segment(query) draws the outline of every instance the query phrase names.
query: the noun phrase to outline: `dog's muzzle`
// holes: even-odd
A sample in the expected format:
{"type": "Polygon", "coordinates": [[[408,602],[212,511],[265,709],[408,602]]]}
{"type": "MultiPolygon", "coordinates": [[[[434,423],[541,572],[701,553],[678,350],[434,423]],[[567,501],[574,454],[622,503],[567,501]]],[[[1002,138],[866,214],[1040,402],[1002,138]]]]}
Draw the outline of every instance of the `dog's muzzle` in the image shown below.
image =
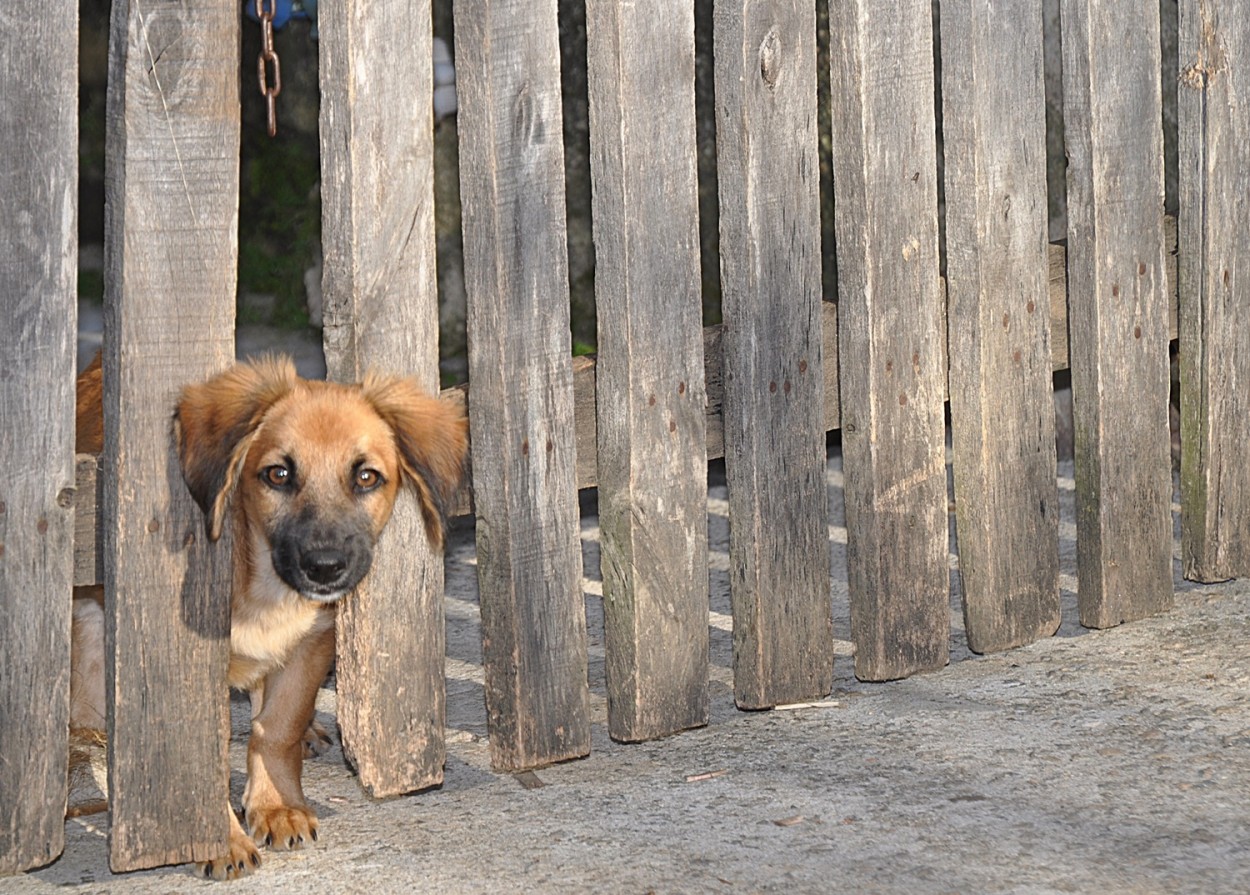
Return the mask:
{"type": "Polygon", "coordinates": [[[332,549],[320,549],[305,552],[300,558],[300,569],[305,578],[317,586],[335,587],[343,580],[348,566],[348,557],[343,551],[332,549]]]}
{"type": "Polygon", "coordinates": [[[352,590],[366,575],[371,565],[372,553],[370,540],[358,534],[320,531],[310,535],[303,526],[296,525],[275,537],[272,552],[273,568],[286,584],[306,598],[320,602],[334,602],[352,590]]]}

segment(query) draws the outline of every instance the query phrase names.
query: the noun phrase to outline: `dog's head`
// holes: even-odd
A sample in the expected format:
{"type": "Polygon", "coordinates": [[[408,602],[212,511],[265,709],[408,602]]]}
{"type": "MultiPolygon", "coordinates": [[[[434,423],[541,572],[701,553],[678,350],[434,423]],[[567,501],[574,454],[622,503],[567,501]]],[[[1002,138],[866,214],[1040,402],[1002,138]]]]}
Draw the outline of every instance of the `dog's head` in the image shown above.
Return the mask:
{"type": "Polygon", "coordinates": [[[175,413],[175,431],[184,480],[204,514],[210,540],[220,537],[228,507],[249,536],[259,533],[267,544],[273,569],[286,585],[308,598],[330,603],[355,587],[369,570],[375,541],[388,520],[401,485],[415,490],[430,543],[441,546],[447,509],[462,476],[467,448],[467,425],[461,408],[427,394],[411,380],[371,374],[359,385],[350,386],[300,379],[288,358],[240,364],[203,383],[185,388],[175,413]]]}

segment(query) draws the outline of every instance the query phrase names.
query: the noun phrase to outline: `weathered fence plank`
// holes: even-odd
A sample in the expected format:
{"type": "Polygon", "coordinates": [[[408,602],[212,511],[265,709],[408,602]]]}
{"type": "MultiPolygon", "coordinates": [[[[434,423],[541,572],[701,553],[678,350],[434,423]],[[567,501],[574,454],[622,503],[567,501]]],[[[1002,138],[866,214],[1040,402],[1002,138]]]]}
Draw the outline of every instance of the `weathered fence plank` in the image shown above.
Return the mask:
{"type": "Polygon", "coordinates": [[[597,412],[609,731],[618,740],[640,740],[707,723],[708,616],[705,395],[700,290],[694,103],[694,7],[649,0],[624,5],[612,0],[590,0],[587,5],[589,100],[599,339],[597,412]]]}
{"type": "Polygon", "coordinates": [[[725,457],[730,513],[730,585],[733,613],[735,702],[752,709],[825,696],[832,690],[833,650],[822,356],[821,251],[816,93],[816,24],[813,4],[745,0],[715,6],[717,140],[722,281],[725,457]]]}
{"type": "Polygon", "coordinates": [[[1068,155],[1068,280],[1076,461],[1078,571],[1080,623],[1090,627],[1107,627],[1160,612],[1172,604],[1171,547],[1171,469],[1169,427],[1168,302],[1165,283],[1159,21],[1158,5],[1147,0],[1134,4],[1101,0],[1065,0],[1062,10],[1064,62],[1065,129],[1068,155]]]}
{"type": "Polygon", "coordinates": [[[77,4],[17,1],[1,15],[0,64],[0,153],[5,159],[0,181],[0,281],[5,284],[0,344],[5,373],[0,379],[0,471],[0,715],[0,875],[21,871],[52,862],[63,851],[68,743],[70,594],[72,588],[74,380],[77,261],[77,4]]]}
{"type": "MultiPolygon", "coordinates": [[[[1064,245],[1052,244],[1048,248],[1049,262],[1049,294],[1051,321],[1050,326],[1052,363],[1055,370],[1068,369],[1070,365],[1068,342],[1067,253],[1064,245]]],[[[1168,316],[1169,339],[1177,339],[1179,330],[1178,320],[1177,269],[1177,225],[1175,217],[1166,217],[1164,223],[1165,249],[1164,289],[1169,301],[1168,316]]]]}
{"type": "Polygon", "coordinates": [[[1250,438],[1250,398],[1244,385],[1245,370],[1250,369],[1250,343],[1247,339],[1246,313],[1250,308],[1250,213],[1245,200],[1250,188],[1250,115],[1247,111],[1247,79],[1250,73],[1250,5],[1236,0],[1185,1],[1180,4],[1180,56],[1182,69],[1179,87],[1181,329],[1182,491],[1182,551],[1185,577],[1203,582],[1250,575],[1250,466],[1243,457],[1250,438]]]}
{"type": "Polygon", "coordinates": [[[839,298],[839,355],[852,637],[856,645],[855,674],[864,679],[889,679],[943,666],[948,658],[948,531],[944,446],[944,309],[938,270],[935,124],[931,12],[928,4],[889,6],[854,0],[831,5],[833,146],[839,298]]]}
{"type": "Polygon", "coordinates": [[[587,754],[590,748],[586,626],[575,470],[574,406],[566,248],[558,29],[555,5],[537,0],[515,0],[483,6],[470,0],[456,4],[458,118],[469,338],[470,414],[476,460],[472,465],[487,710],[492,764],[500,770],[521,770],[587,754]]]}
{"type": "Polygon", "coordinates": [[[191,5],[118,2],[112,8],[107,124],[104,395],[105,429],[101,487],[106,614],[111,834],[109,860],[115,872],[219,856],[226,850],[229,719],[225,675],[229,646],[229,544],[208,545],[202,517],[183,484],[171,436],[171,416],[180,386],[221,370],[232,360],[237,250],[239,111],[238,8],[226,0],[191,5]]]}
{"type": "Polygon", "coordinates": [[[1046,162],[1041,10],[1033,0],[1016,0],[991,7],[978,0],[954,0],[941,6],[941,43],[945,174],[950,398],[957,525],[965,623],[969,647],[977,653],[1007,649],[1053,634],[1059,625],[1058,506],[1048,291],[1046,162]]]}
{"type": "MultiPolygon", "coordinates": [[[[438,344],[433,192],[431,25],[429,6],[417,5],[396,16],[377,3],[333,3],[320,8],[320,57],[324,337],[328,379],[357,382],[369,367],[412,376],[434,393],[438,385],[438,344]]],[[[429,545],[416,503],[405,489],[380,539],[371,574],[340,607],[337,628],[338,717],[344,751],[359,773],[361,784],[377,798],[441,784],[445,754],[443,557],[429,545]]]]}

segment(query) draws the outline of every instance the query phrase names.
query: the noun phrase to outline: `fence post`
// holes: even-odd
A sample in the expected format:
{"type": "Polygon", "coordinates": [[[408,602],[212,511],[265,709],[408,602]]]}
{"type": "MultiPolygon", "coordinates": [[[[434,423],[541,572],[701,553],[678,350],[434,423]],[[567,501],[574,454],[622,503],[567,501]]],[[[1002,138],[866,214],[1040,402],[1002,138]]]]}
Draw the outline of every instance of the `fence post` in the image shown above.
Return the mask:
{"type": "Polygon", "coordinates": [[[715,6],[717,140],[724,326],[723,340],[725,457],[730,509],[730,584],[733,609],[735,701],[743,708],[760,708],[828,695],[833,685],[833,645],[825,446],[821,292],[821,250],[816,92],[816,26],[814,5],[744,1],[715,6]]]}
{"type": "Polygon", "coordinates": [[[229,651],[229,545],[208,545],[202,516],[184,486],[171,436],[171,416],[181,385],[221,370],[232,360],[237,256],[239,104],[238,6],[230,0],[154,6],[119,0],[112,7],[107,123],[104,395],[105,441],[101,462],[104,531],[101,538],[106,599],[111,836],[111,867],[117,871],[214,858],[226,851],[229,720],[225,677],[229,651]]]}
{"type": "Polygon", "coordinates": [[[1236,0],[1184,0],[1180,4],[1180,78],[1178,92],[1180,175],[1179,262],[1180,266],[1182,458],[1182,551],[1185,577],[1207,582],[1250,575],[1250,466],[1243,459],[1250,436],[1250,413],[1246,413],[1243,383],[1250,366],[1250,347],[1245,338],[1248,285],[1243,265],[1250,254],[1250,216],[1245,205],[1245,178],[1250,166],[1250,116],[1247,112],[1246,78],[1250,75],[1250,5],[1236,0]]]}
{"type": "Polygon", "coordinates": [[[1065,0],[1062,10],[1064,61],[1065,132],[1068,156],[1068,291],[1076,460],[1078,583],[1081,624],[1104,628],[1160,612],[1172,606],[1172,479],[1168,429],[1169,363],[1168,303],[1165,286],[1159,8],[1152,0],[1130,3],[1101,0],[1065,0]]]}
{"type": "Polygon", "coordinates": [[[456,5],[458,118],[469,336],[469,404],[474,446],[473,477],[487,711],[492,762],[499,770],[518,770],[588,754],[590,746],[586,627],[578,519],[571,340],[566,248],[559,35],[555,3],[522,0],[485,6],[461,0],[456,5]]]}
{"type": "Polygon", "coordinates": [[[839,286],[839,357],[852,637],[856,645],[855,674],[863,679],[889,679],[944,666],[949,656],[948,528],[944,447],[945,345],[938,261],[932,26],[930,4],[885,5],[852,0],[830,5],[835,217],[839,286]]]}
{"type": "Polygon", "coordinates": [[[705,393],[701,313],[694,102],[694,6],[649,0],[624,5],[616,0],[589,0],[587,7],[589,105],[599,338],[597,421],[600,519],[610,735],[621,740],[640,740],[707,723],[708,614],[705,393]]]}
{"type": "Polygon", "coordinates": [[[14,24],[0,32],[0,92],[0,154],[5,160],[0,186],[0,277],[5,286],[0,343],[5,372],[0,378],[0,413],[5,436],[0,437],[0,676],[0,866],[0,875],[48,864],[63,851],[66,796],[70,607],[72,576],[74,457],[73,453],[77,251],[77,3],[13,0],[7,16],[14,24]]]}
{"type": "Polygon", "coordinates": [[[951,416],[960,569],[967,641],[974,652],[1003,650],[1054,634],[1060,622],[1056,464],[1048,283],[1047,208],[1042,16],[1035,0],[1020,0],[990,7],[977,0],[955,0],[941,6],[941,39],[951,416]]]}
{"type": "MultiPolygon", "coordinates": [[[[369,366],[415,377],[433,394],[438,391],[438,337],[434,239],[431,32],[430,5],[415,4],[398,14],[375,2],[334,2],[319,7],[320,44],[324,338],[329,379],[355,383],[369,366]]],[[[371,573],[356,593],[340,605],[337,630],[338,717],[344,750],[357,769],[362,785],[377,798],[440,784],[445,754],[445,640],[442,555],[430,548],[415,501],[404,492],[381,538],[371,573]]]]}

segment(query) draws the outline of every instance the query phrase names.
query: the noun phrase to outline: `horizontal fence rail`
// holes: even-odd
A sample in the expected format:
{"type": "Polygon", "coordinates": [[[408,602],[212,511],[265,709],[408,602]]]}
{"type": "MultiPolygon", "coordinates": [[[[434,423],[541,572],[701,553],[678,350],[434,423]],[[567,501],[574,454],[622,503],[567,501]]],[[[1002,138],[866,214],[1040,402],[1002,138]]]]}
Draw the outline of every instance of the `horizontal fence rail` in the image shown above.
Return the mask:
{"type": "MultiPolygon", "coordinates": [[[[100,523],[96,497],[98,463],[92,455],[78,455],[76,469],[73,581],[75,586],[98,584],[102,580],[97,538],[100,523]]],[[[597,359],[583,356],[572,360],[575,441],[577,447],[576,488],[585,489],[598,486],[598,465],[595,450],[597,431],[595,408],[597,359]]],[[[705,375],[708,393],[706,408],[708,460],[724,458],[723,385],[723,324],[703,328],[705,375]]],[[[1049,307],[1050,346],[1049,362],[1054,372],[1069,368],[1066,278],[1066,248],[1059,243],[1048,246],[1047,300],[1049,307]]],[[[825,301],[821,307],[822,352],[824,356],[823,425],[826,432],[840,429],[840,404],[837,375],[837,304],[825,301]]],[[[1175,221],[1164,221],[1169,246],[1165,270],[1171,302],[1169,314],[1169,339],[1178,338],[1176,293],[1174,287],[1177,261],[1175,221]]],[[[472,512],[472,486],[468,481],[457,495],[453,513],[459,517],[472,512]]],[[[468,385],[443,389],[442,398],[467,405],[468,385]]]]}
{"type": "MultiPolygon", "coordinates": [[[[494,766],[511,772],[588,754],[591,738],[577,489],[599,488],[609,734],[622,742],[648,739],[708,723],[707,460],[726,458],[736,703],[754,709],[829,693],[833,663],[825,433],[842,432],[855,675],[879,681],[945,665],[950,651],[945,405],[949,401],[960,565],[968,642],[976,652],[1010,648],[1053,633],[1058,621],[1053,372],[1070,368],[1075,395],[1080,622],[1100,628],[1167,609],[1172,596],[1169,342],[1180,336],[1184,573],[1202,581],[1246,573],[1250,559],[1250,471],[1237,461],[1247,419],[1237,383],[1250,377],[1238,313],[1248,301],[1237,257],[1250,236],[1243,203],[1250,115],[1240,91],[1249,0],[1181,0],[1179,222],[1165,217],[1158,5],[1140,0],[1129,32],[1110,0],[1063,0],[1068,239],[1048,244],[1041,19],[1033,3],[944,0],[937,33],[929,7],[886,11],[861,0],[831,6],[829,71],[820,74],[812,8],[739,0],[715,5],[717,165],[723,325],[702,327],[693,16],[656,1],[587,4],[588,89],[599,355],[571,358],[559,25],[550,2],[457,3],[458,122],[471,381],[442,395],[468,406],[474,462],[454,513],[475,515],[488,725],[494,766]],[[821,246],[816,80],[830,81],[834,243],[821,246]],[[821,255],[838,256],[838,302],[821,302],[821,255]]],[[[229,548],[207,545],[168,438],[177,389],[224,367],[233,355],[239,176],[238,4],[212,0],[188,10],[114,3],[109,95],[103,452],[74,455],[72,425],[76,148],[72,28],[53,28],[38,41],[4,28],[0,139],[9,162],[0,196],[0,263],[12,288],[0,345],[10,375],[0,387],[0,873],[51,862],[63,848],[71,586],[103,586],[108,627],[111,862],[116,871],[212,857],[226,839],[229,548]],[[57,39],[64,54],[30,53],[57,39]]],[[[436,382],[437,342],[429,8],[396,20],[373,4],[326,6],[320,24],[325,351],[330,378],[353,381],[372,365],[436,382]]],[[[345,753],[377,797],[438,785],[446,755],[442,563],[412,508],[399,504],[368,581],[339,614],[338,713],[345,753]]],[[[14,0],[43,35],[49,9],[14,0]]]]}
{"type": "MultiPolygon", "coordinates": [[[[98,465],[94,455],[79,454],[76,467],[74,557],[73,570],[75,586],[96,584],[101,580],[99,566],[101,560],[96,543],[99,521],[96,500],[98,465]]],[[[572,359],[577,455],[575,478],[578,490],[598,486],[598,464],[594,449],[597,433],[595,402],[597,382],[597,363],[594,357],[581,356],[572,359]]],[[[705,374],[708,392],[706,410],[707,459],[711,460],[724,458],[723,385],[723,324],[703,327],[705,374]]],[[[1050,245],[1048,282],[1051,340],[1049,358],[1053,372],[1069,369],[1066,332],[1068,325],[1064,245],[1050,245]]],[[[822,350],[824,355],[824,430],[830,432],[841,429],[837,372],[837,304],[825,301],[821,307],[822,350]]],[[[472,513],[473,499],[471,483],[466,483],[456,497],[453,513],[460,517],[472,513]]],[[[1171,284],[1176,270],[1175,222],[1167,220],[1165,230],[1172,235],[1165,274],[1171,284]]],[[[443,399],[467,405],[469,385],[446,388],[441,393],[443,399]]],[[[1169,331],[1172,339],[1177,339],[1177,307],[1173,293],[1169,331]]]]}

